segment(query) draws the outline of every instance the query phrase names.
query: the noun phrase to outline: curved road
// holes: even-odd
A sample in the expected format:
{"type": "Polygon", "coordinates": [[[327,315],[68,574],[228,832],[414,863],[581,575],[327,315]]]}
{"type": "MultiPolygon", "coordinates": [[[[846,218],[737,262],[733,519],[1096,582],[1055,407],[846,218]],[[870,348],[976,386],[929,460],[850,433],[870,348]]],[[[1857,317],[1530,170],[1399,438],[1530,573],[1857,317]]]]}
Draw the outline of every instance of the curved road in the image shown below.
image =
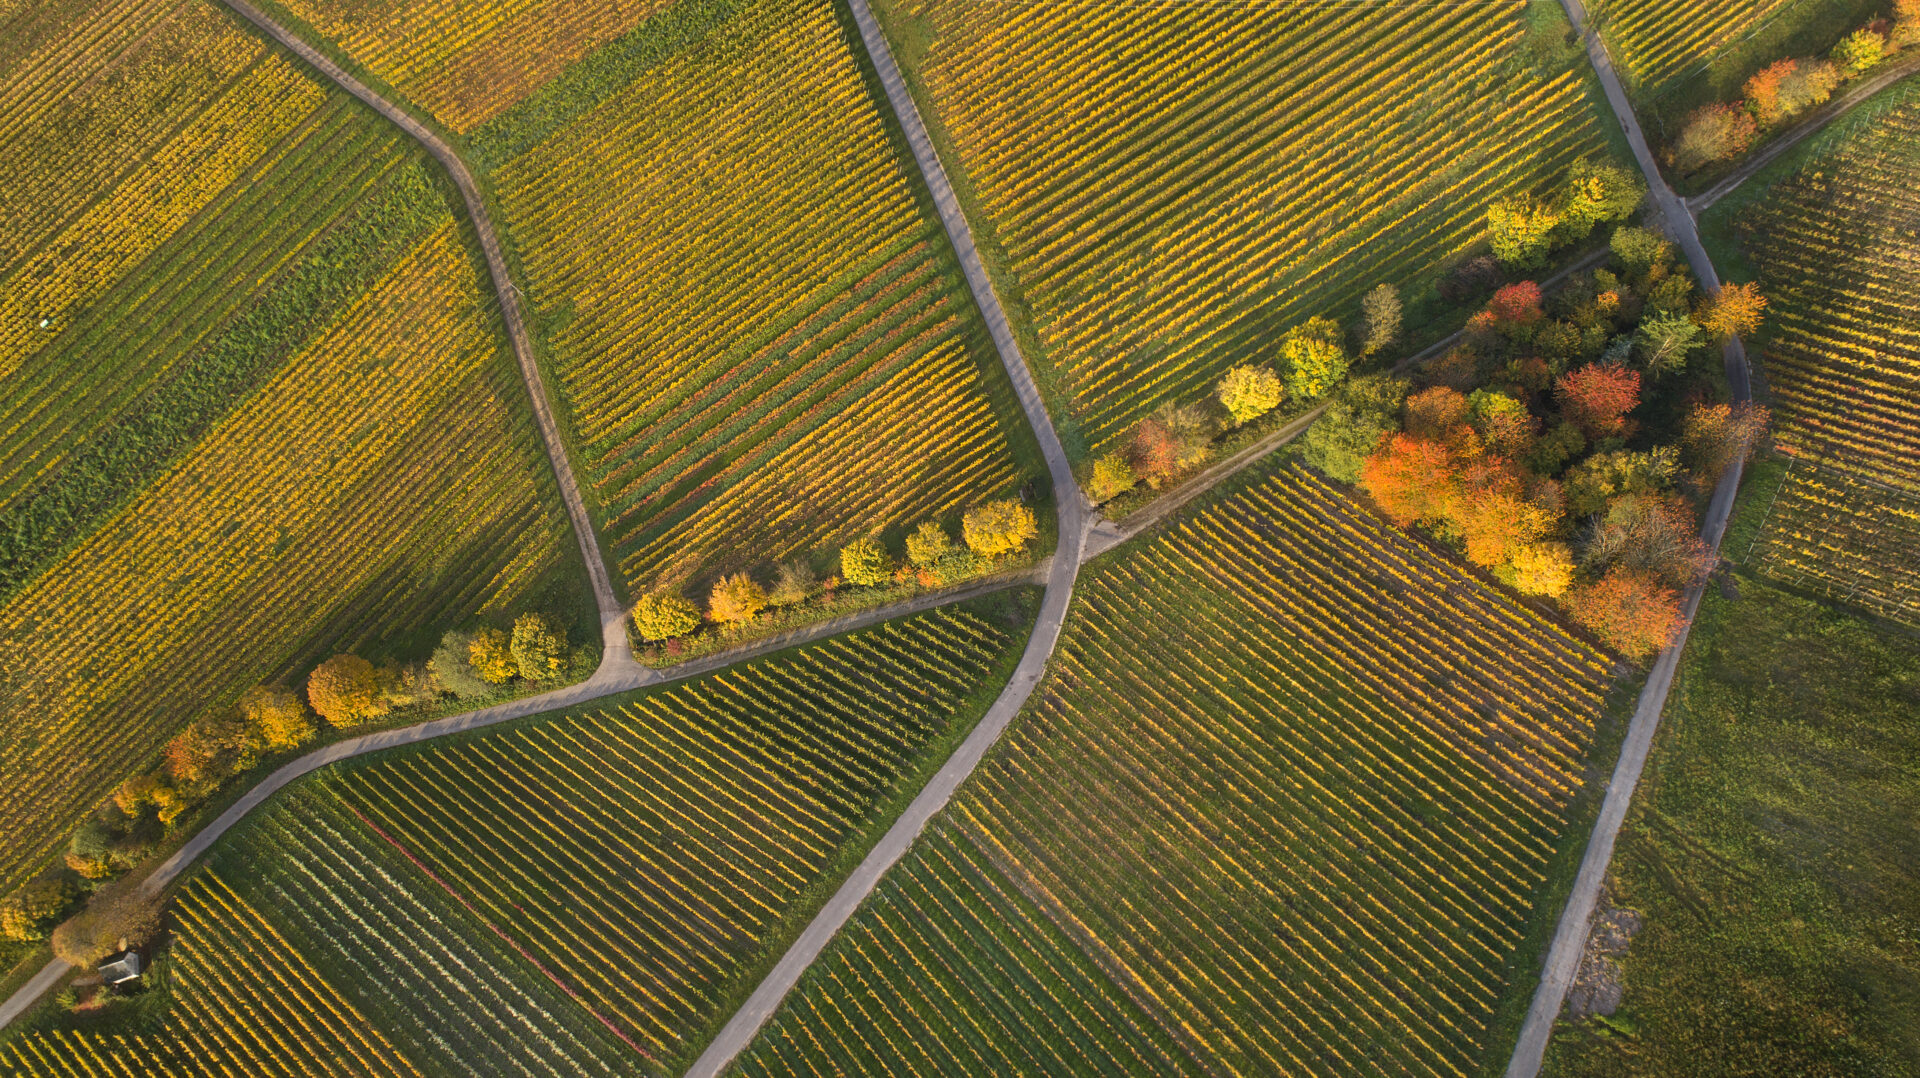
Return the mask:
{"type": "MultiPolygon", "coordinates": [[[[1705,584],[1690,588],[1683,599],[1684,624],[1679,638],[1658,656],[1640,695],[1576,878],[1549,946],[1539,984],[1520,1031],[1506,1073],[1507,1078],[1536,1078],[1572,980],[1583,958],[1591,921],[1619,832],[1642,774],[1705,584]]],[[[1722,283],[1699,237],[1694,218],[1662,176],[1602,42],[1593,30],[1581,0],[1561,0],[1575,31],[1582,37],[1589,57],[1646,180],[1662,227],[1683,251],[1696,276],[1710,292],[1717,292],[1722,283]]],[[[1722,478],[1713,495],[1702,528],[1702,538],[1717,552],[1727,524],[1744,467],[1736,462],[1722,478]]],[[[1731,395],[1735,401],[1751,400],[1750,377],[1743,346],[1736,337],[1725,344],[1724,359],[1731,395]]]]}

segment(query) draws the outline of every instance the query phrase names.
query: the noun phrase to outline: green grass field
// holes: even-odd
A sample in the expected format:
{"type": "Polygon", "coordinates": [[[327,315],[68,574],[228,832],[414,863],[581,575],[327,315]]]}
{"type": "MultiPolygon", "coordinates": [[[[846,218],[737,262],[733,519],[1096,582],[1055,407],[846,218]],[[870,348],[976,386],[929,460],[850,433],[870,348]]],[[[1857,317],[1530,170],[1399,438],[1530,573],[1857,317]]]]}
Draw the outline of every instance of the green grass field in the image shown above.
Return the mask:
{"type": "MultiPolygon", "coordinates": [[[[1920,841],[1920,636],[1868,621],[1744,572],[1735,577],[1737,599],[1710,588],[1696,621],[1647,771],[1619,841],[1610,879],[1615,903],[1641,911],[1646,922],[1624,960],[1624,1004],[1613,1017],[1557,1030],[1545,1073],[1553,1078],[1786,1075],[1832,1078],[1920,1075],[1920,891],[1914,884],[1920,841]]],[[[1759,527],[1769,486],[1765,469],[1750,487],[1727,549],[1739,550],[1759,527]]]]}
{"type": "Polygon", "coordinates": [[[1508,994],[1531,987],[1516,958],[1577,793],[1589,781],[1586,759],[1612,669],[1606,656],[1304,470],[1286,465],[1085,571],[1049,678],[967,786],[802,981],[738,1068],[743,1076],[922,1074],[992,1075],[1466,1073],[1481,1064],[1508,994]]]}
{"type": "Polygon", "coordinates": [[[355,762],[294,788],[223,841],[173,905],[174,934],[161,975],[172,1009],[149,1008],[131,1028],[58,1014],[0,1044],[0,1059],[29,1058],[56,1032],[146,1035],[165,1057],[253,1061],[249,1073],[299,1075],[311,1061],[358,1051],[402,1061],[368,1068],[372,1073],[462,1073],[473,1059],[514,1074],[674,1073],[864,850],[990,703],[1016,660],[1036,599],[1028,589],[894,622],[671,687],[355,762]],[[302,979],[295,1001],[256,989],[284,965],[302,979]],[[283,1025],[274,1014],[321,1016],[283,1025]]]}

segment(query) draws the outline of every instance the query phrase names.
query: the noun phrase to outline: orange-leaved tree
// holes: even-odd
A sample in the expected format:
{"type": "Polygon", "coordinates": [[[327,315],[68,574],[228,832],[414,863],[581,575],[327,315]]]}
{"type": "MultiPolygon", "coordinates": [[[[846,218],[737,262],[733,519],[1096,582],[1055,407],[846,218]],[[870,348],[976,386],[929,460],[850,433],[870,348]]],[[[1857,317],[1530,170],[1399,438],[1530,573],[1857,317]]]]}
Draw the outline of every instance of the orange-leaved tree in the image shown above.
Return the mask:
{"type": "Polygon", "coordinates": [[[1696,321],[1709,333],[1721,339],[1753,333],[1762,323],[1767,301],[1756,283],[1726,283],[1717,294],[1696,312],[1696,321]]]}
{"type": "Polygon", "coordinates": [[[1572,590],[1566,602],[1574,619],[1591,630],[1607,644],[1635,661],[1643,661],[1675,640],[1683,626],[1678,593],[1649,572],[1615,565],[1597,581],[1572,590]]]}
{"type": "Polygon", "coordinates": [[[323,662],[311,672],[307,685],[308,700],[316,712],[335,726],[346,728],[382,713],[387,709],[379,694],[374,667],[367,660],[351,654],[339,654],[323,662]]]}
{"type": "Polygon", "coordinates": [[[1638,405],[1641,379],[1639,373],[1619,363],[1596,363],[1563,374],[1555,383],[1554,396],[1564,416],[1578,427],[1590,440],[1619,436],[1629,433],[1625,416],[1638,405]]]}
{"type": "Polygon", "coordinates": [[[1446,447],[1434,441],[1399,432],[1391,436],[1362,463],[1359,483],[1385,514],[1403,527],[1419,521],[1437,521],[1445,519],[1450,513],[1455,490],[1452,458],[1446,447]]]}

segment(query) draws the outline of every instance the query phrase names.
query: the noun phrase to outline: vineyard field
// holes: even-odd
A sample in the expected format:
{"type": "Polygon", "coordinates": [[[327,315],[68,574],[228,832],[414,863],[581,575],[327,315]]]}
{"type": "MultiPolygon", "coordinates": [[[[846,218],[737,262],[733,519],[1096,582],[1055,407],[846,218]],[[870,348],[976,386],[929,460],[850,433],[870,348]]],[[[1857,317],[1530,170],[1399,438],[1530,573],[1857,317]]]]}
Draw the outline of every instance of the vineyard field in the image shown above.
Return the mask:
{"type": "Polygon", "coordinates": [[[501,168],[495,175],[585,465],[620,575],[637,592],[840,546],[853,538],[957,512],[1020,484],[1031,442],[933,218],[921,207],[832,8],[820,0],[758,0],[695,44],[641,74],[631,85],[501,168]]]}
{"type": "Polygon", "coordinates": [[[1844,32],[1886,11],[1880,0],[1594,0],[1589,5],[1617,67],[1638,109],[1652,116],[1670,138],[1691,109],[1708,102],[1739,98],[1744,80],[1775,59],[1825,52],[1844,32]]]}
{"type": "Polygon", "coordinates": [[[363,0],[345,4],[332,0],[277,0],[280,7],[455,133],[468,133],[549,84],[566,69],[670,5],[668,0],[493,0],[479,5],[448,0],[363,0]]]}
{"type": "Polygon", "coordinates": [[[585,590],[549,470],[452,198],[418,150],[356,103],[314,82],[213,5],[145,0],[66,2],[50,21],[36,8],[7,43],[0,85],[0,533],[0,790],[0,891],[51,855],[76,820],[190,720],[229,706],[251,684],[295,675],[336,649],[397,647],[410,635],[544,603],[572,618],[585,590]]]}
{"type": "Polygon", "coordinates": [[[1736,235],[1743,254],[1754,266],[1770,304],[1758,351],[1777,419],[1777,439],[1789,452],[1920,493],[1920,268],[1911,256],[1920,221],[1920,89],[1909,83],[1888,91],[1799,158],[1795,168],[1769,186],[1714,209],[1712,222],[1736,235]]]}
{"type": "Polygon", "coordinates": [[[1756,536],[1742,560],[1752,570],[1821,596],[1897,621],[1920,626],[1920,496],[1877,485],[1857,474],[1791,460],[1756,536]]]}
{"type": "Polygon", "coordinates": [[[1297,466],[1283,466],[1084,572],[1049,677],[988,759],[808,973],[738,1066],[741,1075],[1471,1074],[1486,1062],[1493,1017],[1531,978],[1515,961],[1574,799],[1589,780],[1587,758],[1613,677],[1611,658],[1297,466]]]}
{"type": "MultiPolygon", "coordinates": [[[[928,750],[961,734],[986,708],[1016,660],[1030,606],[1004,598],[916,616],[678,685],[355,763],[300,786],[224,841],[178,903],[170,972],[174,1002],[164,1030],[167,1050],[266,1060],[353,1056],[371,1073],[459,1073],[465,1060],[490,1059],[504,1074],[666,1073],[757,967],[778,955],[768,950],[852,863],[844,854],[902,782],[919,780],[939,762],[928,750]],[[299,984],[276,999],[303,1022],[264,1022],[250,1015],[250,959],[279,952],[299,984]]],[[[276,1062],[259,1073],[301,1073],[276,1062]]]]}
{"type": "Polygon", "coordinates": [[[1416,301],[1444,263],[1482,240],[1484,208],[1504,194],[1543,192],[1575,157],[1609,152],[1596,91],[1572,63],[1536,69],[1520,54],[1528,23],[1526,2],[1420,6],[1048,3],[983,5],[956,0],[880,0],[877,6],[964,198],[1001,292],[1030,332],[1029,350],[1072,451],[1098,455],[1162,401],[1194,401],[1231,364],[1270,361],[1281,333],[1315,315],[1355,316],[1363,292],[1384,281],[1404,286],[1416,301]]]}

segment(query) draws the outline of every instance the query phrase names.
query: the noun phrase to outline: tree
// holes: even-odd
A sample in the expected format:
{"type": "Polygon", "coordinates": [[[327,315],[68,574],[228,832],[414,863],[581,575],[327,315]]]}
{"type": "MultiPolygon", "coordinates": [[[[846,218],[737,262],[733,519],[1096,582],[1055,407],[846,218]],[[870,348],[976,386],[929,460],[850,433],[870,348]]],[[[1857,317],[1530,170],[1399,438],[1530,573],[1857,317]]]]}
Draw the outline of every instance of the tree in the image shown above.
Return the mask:
{"type": "Polygon", "coordinates": [[[1736,404],[1696,404],[1684,420],[1682,441],[1696,470],[1710,481],[1716,481],[1735,462],[1744,463],[1764,436],[1770,420],[1770,411],[1764,406],[1743,402],[1736,404]]]}
{"type": "Polygon", "coordinates": [[[1686,588],[1707,578],[1718,557],[1700,537],[1687,504],[1671,494],[1657,493],[1630,493],[1616,498],[1588,536],[1583,560],[1590,567],[1620,567],[1646,573],[1674,588],[1686,588]]]}
{"type": "Polygon", "coordinates": [[[1555,381],[1554,394],[1564,416],[1579,427],[1588,438],[1594,440],[1622,435],[1626,429],[1625,416],[1639,404],[1640,374],[1619,364],[1592,364],[1567,373],[1555,381]]]}
{"type": "Polygon", "coordinates": [[[1645,195],[1645,187],[1635,174],[1616,165],[1599,163],[1583,158],[1574,162],[1562,187],[1558,201],[1559,242],[1570,243],[1584,240],[1598,225],[1626,219],[1638,208],[1645,195]]]}
{"type": "Polygon", "coordinates": [[[1869,28],[1863,28],[1853,32],[1836,44],[1831,53],[1832,62],[1847,76],[1857,75],[1879,64],[1884,57],[1886,41],[1880,34],[1869,28]]]}
{"type": "Polygon", "coordinates": [[[489,691],[489,685],[475,673],[470,661],[472,635],[455,630],[448,630],[428,660],[429,672],[442,689],[464,699],[480,696],[489,691]]]}
{"type": "Polygon", "coordinates": [[[1448,517],[1456,493],[1451,458],[1445,447],[1432,441],[1401,433],[1392,436],[1362,464],[1358,482],[1387,516],[1403,527],[1419,521],[1437,521],[1448,517]]]}
{"type": "Polygon", "coordinates": [[[1692,172],[1713,163],[1731,158],[1745,152],[1757,135],[1757,126],[1752,114],[1743,108],[1724,103],[1703,105],[1689,117],[1671,154],[1671,163],[1683,172],[1692,172]]]}
{"type": "Polygon", "coordinates": [[[158,937],[161,925],[161,897],[146,892],[140,880],[128,879],[107,886],[96,893],[83,911],[52,932],[52,947],[56,956],[72,965],[89,969],[119,950],[123,940],[128,948],[141,949],[158,937]]]}
{"type": "MultiPolygon", "coordinates": [[[[775,606],[793,606],[808,599],[817,588],[818,584],[811,566],[804,560],[794,559],[780,565],[775,585],[769,592],[769,603],[775,606]]],[[[692,610],[690,603],[687,609],[692,610]]]]}
{"type": "Polygon", "coordinates": [[[1556,212],[1533,199],[1521,196],[1502,199],[1492,204],[1486,212],[1489,242],[1496,259],[1510,270],[1530,270],[1544,267],[1560,219],[1556,212]]]}
{"type": "Polygon", "coordinates": [[[338,654],[320,664],[310,674],[307,684],[307,697],[314,710],[335,727],[348,727],[383,713],[386,708],[379,696],[374,667],[367,660],[351,654],[338,654]]]}
{"type": "Polygon", "coordinates": [[[967,512],[963,519],[963,534],[967,546],[981,557],[992,558],[1020,550],[1037,535],[1037,522],[1031,510],[1011,498],[986,503],[967,512]]]}
{"type": "Polygon", "coordinates": [[[1362,355],[1370,357],[1385,351],[1399,342],[1403,324],[1403,305],[1398,289],[1390,283],[1381,283],[1367,293],[1362,303],[1363,317],[1363,334],[1362,355]]]}
{"type": "Polygon", "coordinates": [[[1472,406],[1467,396],[1453,387],[1435,385],[1410,396],[1405,403],[1405,430],[1413,436],[1443,443],[1455,428],[1467,422],[1472,413],[1472,406]]]}
{"type": "Polygon", "coordinates": [[[1406,380],[1387,374],[1372,374],[1345,383],[1325,411],[1307,431],[1303,439],[1305,461],[1331,477],[1347,483],[1357,482],[1364,460],[1376,450],[1387,435],[1400,429],[1399,415],[1410,387],[1406,380]]]}
{"type": "Polygon", "coordinates": [[[1706,333],[1720,339],[1749,334],[1757,330],[1762,323],[1767,300],[1760,292],[1757,283],[1736,284],[1728,282],[1695,316],[1706,333]]]}
{"type": "Polygon", "coordinates": [[[1799,61],[1791,57],[1777,61],[1749,78],[1744,85],[1744,93],[1749,108],[1761,126],[1771,126],[1792,115],[1782,97],[1781,90],[1784,83],[1798,73],[1799,61]]]}
{"type": "Polygon", "coordinates": [[[1778,91],[1781,108],[1790,116],[1826,102],[1844,78],[1836,65],[1826,59],[1806,62],[1781,83],[1778,91]]]}
{"type": "Polygon", "coordinates": [[[1685,370],[1690,354],[1701,344],[1701,328],[1688,316],[1669,312],[1657,312],[1642,320],[1636,335],[1636,344],[1648,372],[1657,378],[1685,370]]]}
{"type": "Polygon", "coordinates": [[[848,582],[860,586],[881,586],[890,580],[893,569],[892,558],[882,544],[876,539],[868,537],[856,540],[842,548],[840,558],[843,578],[848,582]]]}
{"type": "Polygon", "coordinates": [[[51,926],[58,921],[79,894],[79,888],[71,869],[50,869],[37,875],[0,901],[0,938],[24,942],[44,940],[51,926]]]}
{"type": "Polygon", "coordinates": [[[473,634],[469,644],[468,659],[470,667],[484,681],[493,685],[504,684],[512,679],[517,672],[508,635],[497,628],[484,628],[473,634]]]}
{"type": "Polygon", "coordinates": [[[1629,276],[1638,280],[1646,280],[1657,267],[1664,267],[1673,258],[1673,244],[1662,235],[1647,229],[1628,226],[1615,229],[1608,244],[1613,257],[1629,276]]]}
{"type": "Polygon", "coordinates": [[[1526,499],[1521,493],[1518,478],[1507,471],[1498,481],[1464,488],[1450,509],[1451,522],[1464,541],[1468,560],[1484,568],[1493,568],[1507,563],[1520,550],[1546,539],[1552,532],[1557,520],[1549,510],[1526,499]]]}
{"type": "Polygon", "coordinates": [[[1920,43],[1920,0],[1894,0],[1893,9],[1893,23],[1890,34],[1890,45],[1901,48],[1920,43]]]}
{"type": "Polygon", "coordinates": [[[1567,607],[1574,619],[1595,633],[1604,642],[1633,661],[1643,661],[1675,641],[1683,624],[1678,593],[1647,573],[1616,566],[1595,582],[1572,590],[1567,599],[1567,607]]]}
{"type": "Polygon", "coordinates": [[[746,573],[742,572],[720,578],[714,585],[710,594],[708,617],[715,622],[730,624],[746,623],[756,617],[769,604],[765,591],[746,573]]]}
{"type": "Polygon", "coordinates": [[[161,752],[165,769],[176,785],[202,785],[217,782],[251,764],[254,746],[252,729],[243,721],[210,716],[192,723],[171,738],[161,752]]]}
{"type": "Polygon", "coordinates": [[[529,612],[519,616],[513,624],[510,643],[510,651],[519,674],[530,681],[542,681],[554,679],[564,673],[568,664],[566,631],[550,623],[542,614],[529,612]]]}
{"type": "Polygon", "coordinates": [[[632,617],[638,632],[645,641],[657,642],[684,635],[695,630],[700,624],[700,613],[694,604],[677,593],[663,592],[641,597],[635,604],[632,617]]]}
{"type": "Polygon", "coordinates": [[[1125,456],[1119,453],[1109,453],[1095,460],[1088,486],[1088,493],[1094,501],[1103,503],[1134,487],[1138,481],[1135,471],[1125,456]]]}
{"type": "Polygon", "coordinates": [[[919,568],[930,568],[955,547],[952,540],[939,522],[930,520],[922,523],[906,541],[906,549],[909,562],[919,568]]]}
{"type": "Polygon", "coordinates": [[[1216,395],[1236,424],[1244,424],[1260,417],[1279,405],[1283,398],[1283,390],[1278,376],[1267,367],[1237,366],[1228,371],[1217,384],[1216,395]]]}
{"type": "Polygon", "coordinates": [[[1348,361],[1341,344],[1342,335],[1339,324],[1328,318],[1316,316],[1287,332],[1280,345],[1280,360],[1286,371],[1286,394],[1298,400],[1317,399],[1340,382],[1347,372],[1348,361]]]}
{"type": "Polygon", "coordinates": [[[1492,314],[1495,325],[1524,328],[1534,327],[1545,319],[1542,290],[1536,282],[1522,281],[1501,287],[1494,294],[1486,309],[1492,314]]]}
{"type": "Polygon", "coordinates": [[[1130,448],[1133,466],[1138,474],[1154,489],[1185,469],[1203,461],[1208,454],[1211,432],[1205,413],[1193,405],[1181,406],[1166,401],[1151,416],[1140,421],[1134,429],[1130,448]]]}
{"type": "Polygon", "coordinates": [[[280,686],[260,685],[248,690],[240,699],[240,708],[247,721],[268,748],[278,750],[293,748],[306,742],[314,736],[315,728],[304,704],[294,691],[280,686]]]}
{"type": "Polygon", "coordinates": [[[1559,597],[1569,589],[1573,580],[1574,566],[1570,550],[1564,543],[1544,542],[1524,546],[1513,552],[1510,564],[1514,587],[1525,594],[1552,597],[1559,597]]]}
{"type": "Polygon", "coordinates": [[[1487,389],[1477,389],[1467,398],[1475,426],[1488,450],[1508,459],[1516,460],[1526,455],[1538,434],[1538,422],[1531,414],[1525,404],[1506,393],[1487,389]]]}

